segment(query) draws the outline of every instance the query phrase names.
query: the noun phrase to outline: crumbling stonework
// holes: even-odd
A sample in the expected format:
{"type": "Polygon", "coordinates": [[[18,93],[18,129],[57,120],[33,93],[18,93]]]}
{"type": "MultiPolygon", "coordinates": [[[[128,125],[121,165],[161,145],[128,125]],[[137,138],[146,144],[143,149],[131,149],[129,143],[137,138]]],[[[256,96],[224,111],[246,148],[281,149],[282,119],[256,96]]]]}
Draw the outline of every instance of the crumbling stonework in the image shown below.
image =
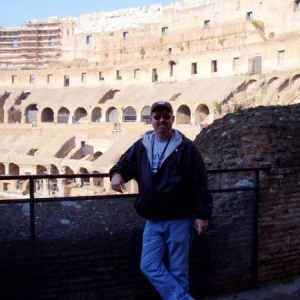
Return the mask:
{"type": "MultiPolygon", "coordinates": [[[[300,244],[299,240],[300,230],[299,220],[300,214],[300,154],[300,104],[285,106],[256,107],[226,115],[224,118],[215,121],[198,135],[195,141],[209,169],[224,169],[250,167],[270,167],[269,171],[261,171],[258,214],[259,218],[259,243],[258,274],[259,280],[265,281],[283,278],[300,272],[299,266],[300,258],[300,244]]],[[[237,176],[215,176],[210,181],[210,188],[227,187],[230,182],[235,186],[242,184],[246,186],[253,186],[254,178],[249,178],[244,174],[237,176]]],[[[215,197],[215,216],[222,215],[226,206],[230,206],[230,210],[234,212],[234,208],[230,205],[227,197],[215,197]]],[[[249,204],[254,200],[250,195],[249,204]]],[[[236,228],[231,234],[235,235],[236,228]]],[[[229,224],[233,221],[228,219],[229,224]]]]}

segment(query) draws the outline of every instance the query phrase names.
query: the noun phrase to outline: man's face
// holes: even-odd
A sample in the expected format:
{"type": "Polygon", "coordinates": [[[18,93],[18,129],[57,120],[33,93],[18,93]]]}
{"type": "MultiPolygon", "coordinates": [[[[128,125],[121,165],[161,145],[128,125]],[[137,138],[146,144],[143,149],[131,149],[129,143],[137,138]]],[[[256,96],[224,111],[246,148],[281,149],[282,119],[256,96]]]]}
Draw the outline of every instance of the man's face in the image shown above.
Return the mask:
{"type": "Polygon", "coordinates": [[[171,112],[167,109],[162,107],[161,108],[159,107],[151,114],[150,119],[154,130],[158,137],[164,138],[164,137],[168,138],[170,135],[172,131],[172,126],[174,122],[174,117],[171,112]]]}

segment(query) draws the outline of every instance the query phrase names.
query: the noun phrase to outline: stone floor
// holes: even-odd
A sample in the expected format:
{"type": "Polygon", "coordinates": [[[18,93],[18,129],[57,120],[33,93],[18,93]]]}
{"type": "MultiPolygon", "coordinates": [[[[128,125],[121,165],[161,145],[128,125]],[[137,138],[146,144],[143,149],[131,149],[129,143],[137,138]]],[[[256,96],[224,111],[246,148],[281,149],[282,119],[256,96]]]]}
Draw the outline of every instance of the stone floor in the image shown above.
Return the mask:
{"type": "Polygon", "coordinates": [[[202,300],[300,300],[300,276],[293,278],[292,283],[285,283],[279,282],[268,284],[262,285],[254,289],[250,290],[242,291],[214,296],[208,296],[201,299],[202,300]]]}

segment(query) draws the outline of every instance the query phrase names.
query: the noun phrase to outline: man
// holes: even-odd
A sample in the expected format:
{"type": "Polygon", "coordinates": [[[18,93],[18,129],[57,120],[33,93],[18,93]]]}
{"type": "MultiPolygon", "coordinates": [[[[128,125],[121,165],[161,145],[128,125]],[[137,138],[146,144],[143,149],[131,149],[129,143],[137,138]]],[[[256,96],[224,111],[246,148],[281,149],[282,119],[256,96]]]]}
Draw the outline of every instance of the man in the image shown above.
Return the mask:
{"type": "Polygon", "coordinates": [[[133,204],[138,214],[146,219],[145,229],[143,235],[143,246],[141,258],[141,270],[149,280],[164,300],[192,300],[193,298],[189,295],[188,270],[189,253],[194,227],[199,235],[206,230],[212,209],[212,198],[208,192],[206,170],[200,154],[192,142],[177,130],[171,129],[174,122],[173,110],[170,103],[165,101],[159,101],[152,104],[150,120],[154,130],[147,133],[130,147],[110,170],[111,186],[114,191],[122,192],[125,188],[124,183],[134,178],[137,182],[139,189],[139,195],[133,204]],[[164,263],[167,254],[168,264],[164,263]]]}

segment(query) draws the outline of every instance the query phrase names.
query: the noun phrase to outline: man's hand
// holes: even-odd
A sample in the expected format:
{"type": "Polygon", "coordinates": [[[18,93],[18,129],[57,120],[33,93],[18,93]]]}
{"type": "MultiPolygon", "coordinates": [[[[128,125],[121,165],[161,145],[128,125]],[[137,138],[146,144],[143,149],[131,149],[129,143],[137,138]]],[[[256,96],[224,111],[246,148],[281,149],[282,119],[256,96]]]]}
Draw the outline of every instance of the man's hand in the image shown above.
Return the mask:
{"type": "Polygon", "coordinates": [[[205,233],[205,232],[207,229],[209,221],[208,220],[196,219],[194,225],[196,230],[198,234],[205,233]]]}
{"type": "Polygon", "coordinates": [[[122,175],[118,173],[117,173],[113,174],[113,175],[111,179],[111,188],[116,191],[122,193],[123,193],[123,190],[127,190],[126,189],[122,175]]]}

